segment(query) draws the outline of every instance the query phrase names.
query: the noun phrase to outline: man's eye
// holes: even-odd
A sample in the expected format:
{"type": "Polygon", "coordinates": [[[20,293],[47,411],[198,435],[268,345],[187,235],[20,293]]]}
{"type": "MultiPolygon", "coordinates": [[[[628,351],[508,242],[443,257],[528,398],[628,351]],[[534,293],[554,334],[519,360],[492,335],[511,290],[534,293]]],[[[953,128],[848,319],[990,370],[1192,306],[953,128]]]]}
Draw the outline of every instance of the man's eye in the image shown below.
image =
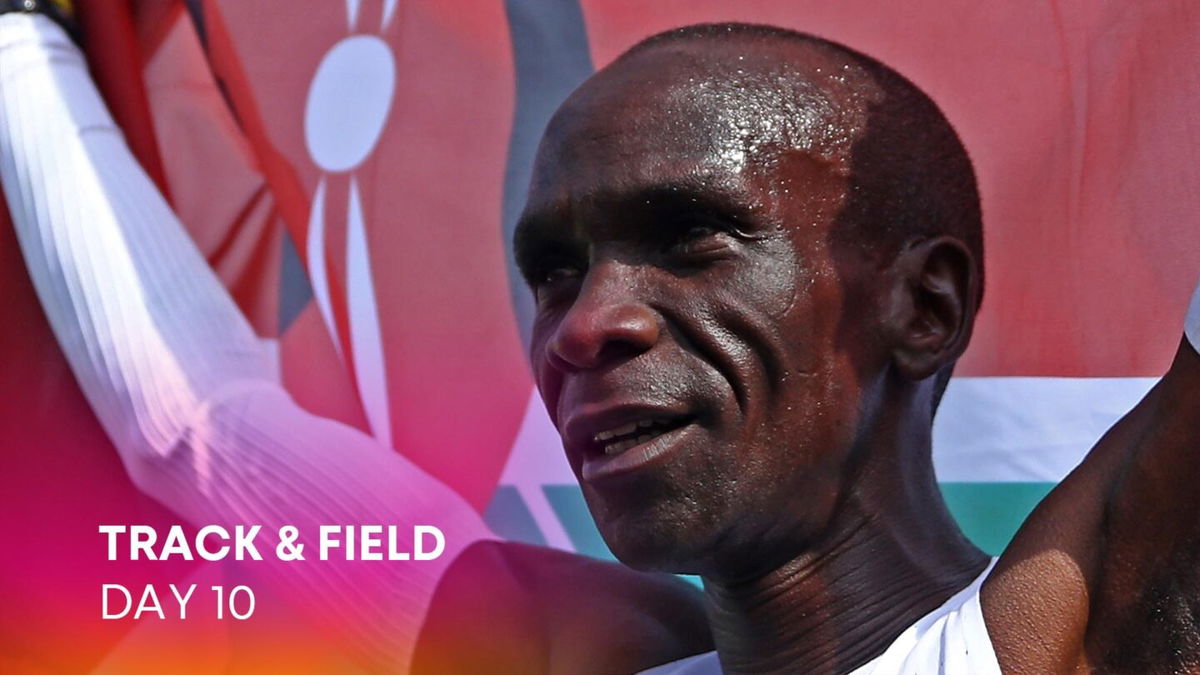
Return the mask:
{"type": "Polygon", "coordinates": [[[583,272],[577,265],[553,263],[542,267],[536,274],[531,277],[531,287],[539,303],[546,302],[558,297],[564,297],[582,276],[583,272]]]}
{"type": "Polygon", "coordinates": [[[574,266],[551,266],[539,274],[538,284],[543,285],[551,285],[560,283],[578,278],[581,274],[579,269],[574,266]]]}
{"type": "Polygon", "coordinates": [[[683,255],[694,255],[714,252],[724,249],[727,244],[725,231],[715,225],[702,223],[690,225],[671,241],[666,248],[668,253],[683,255]]]}
{"type": "Polygon", "coordinates": [[[682,239],[686,241],[699,239],[713,235],[719,232],[717,228],[711,225],[703,224],[700,224],[691,226],[684,234],[682,239]]]}

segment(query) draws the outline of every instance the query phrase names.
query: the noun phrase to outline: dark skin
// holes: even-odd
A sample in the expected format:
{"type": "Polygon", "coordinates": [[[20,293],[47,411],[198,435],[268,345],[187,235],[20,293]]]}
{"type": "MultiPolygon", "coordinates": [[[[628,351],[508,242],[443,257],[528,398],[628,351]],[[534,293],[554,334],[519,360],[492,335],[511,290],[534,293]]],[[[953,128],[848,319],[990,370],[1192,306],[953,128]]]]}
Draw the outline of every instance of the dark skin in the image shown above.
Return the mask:
{"type": "Polygon", "coordinates": [[[565,675],[629,673],[713,648],[700,594],[691,586],[673,577],[637,572],[623,566],[550,549],[511,542],[485,541],[476,543],[459,555],[440,581],[422,631],[409,672],[450,675],[561,673],[565,675]]]}
{"type": "MultiPolygon", "coordinates": [[[[955,362],[967,345],[979,298],[979,265],[968,247],[952,236],[917,236],[891,247],[849,249],[832,241],[831,231],[846,194],[852,146],[875,92],[871,80],[826,51],[763,41],[673,44],[624,58],[592,78],[564,104],[546,132],[516,244],[520,261],[539,302],[531,349],[536,380],[602,534],[621,561],[641,569],[701,574],[716,648],[726,672],[848,672],[882,652],[897,634],[981,573],[987,558],[962,537],[940,498],[929,459],[936,374],[955,362]]],[[[1160,385],[1101,441],[1084,462],[1031,516],[983,588],[984,618],[1004,672],[1200,672],[1200,560],[1200,461],[1200,359],[1186,343],[1160,385]]]]}

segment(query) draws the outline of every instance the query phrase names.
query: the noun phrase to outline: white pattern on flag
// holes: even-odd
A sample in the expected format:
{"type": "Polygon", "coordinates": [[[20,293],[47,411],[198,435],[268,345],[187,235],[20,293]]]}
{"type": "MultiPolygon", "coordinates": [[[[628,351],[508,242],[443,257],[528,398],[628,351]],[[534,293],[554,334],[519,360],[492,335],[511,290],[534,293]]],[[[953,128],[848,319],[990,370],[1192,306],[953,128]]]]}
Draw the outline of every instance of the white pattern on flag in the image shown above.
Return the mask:
{"type": "Polygon", "coordinates": [[[348,19],[348,28],[349,32],[354,32],[361,0],[346,0],[347,13],[348,19]]]}
{"type": "Polygon", "coordinates": [[[325,240],[325,181],[323,177],[318,183],[311,203],[306,245],[307,269],[316,302],[332,343],[339,357],[343,357],[340,336],[333,313],[326,267],[325,240]]]}
{"type": "Polygon", "coordinates": [[[384,352],[368,246],[357,179],[352,176],[350,184],[346,260],[349,307],[349,323],[353,365],[358,389],[373,434],[385,447],[392,447],[392,434],[384,352]]]}
{"type": "Polygon", "coordinates": [[[1157,378],[964,377],[952,379],[934,423],[933,456],[939,482],[1059,482],[1075,467],[1102,435],[1149,391],[1157,378]]]}
{"type": "Polygon", "coordinates": [[[398,0],[385,0],[382,25],[383,24],[382,28],[386,30],[392,19],[398,3],[398,0]]]}

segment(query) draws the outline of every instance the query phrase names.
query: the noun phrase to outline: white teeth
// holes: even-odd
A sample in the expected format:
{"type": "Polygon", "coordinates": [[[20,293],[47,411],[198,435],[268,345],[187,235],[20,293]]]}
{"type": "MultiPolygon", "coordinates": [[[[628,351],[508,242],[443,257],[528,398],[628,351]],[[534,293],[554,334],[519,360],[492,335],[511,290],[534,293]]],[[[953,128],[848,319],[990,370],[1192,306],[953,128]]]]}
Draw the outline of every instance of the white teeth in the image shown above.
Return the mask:
{"type": "Polygon", "coordinates": [[[607,445],[604,450],[606,455],[613,455],[618,454],[638,445],[643,442],[645,442],[642,438],[649,440],[651,436],[646,436],[638,439],[628,439],[607,445]]]}
{"type": "Polygon", "coordinates": [[[639,422],[633,422],[608,431],[601,432],[595,435],[594,442],[601,442],[617,436],[621,436],[626,435],[635,431],[639,428],[639,422]]]}
{"type": "Polygon", "coordinates": [[[613,430],[613,434],[616,436],[620,436],[628,434],[633,432],[637,430],[638,426],[637,422],[633,422],[613,430]]]}
{"type": "Polygon", "coordinates": [[[630,448],[652,440],[663,434],[671,424],[669,420],[661,418],[653,418],[636,421],[610,430],[597,433],[593,438],[593,443],[603,443],[615,438],[621,439],[605,444],[603,450],[606,455],[613,455],[618,454],[630,448]],[[628,437],[640,430],[644,431],[635,437],[628,437]]]}
{"type": "Polygon", "coordinates": [[[662,435],[661,433],[653,433],[651,434],[642,434],[635,438],[627,439],[606,445],[603,450],[606,455],[613,455],[621,453],[630,448],[652,440],[662,435]]]}
{"type": "Polygon", "coordinates": [[[611,455],[618,454],[637,444],[636,441],[630,440],[626,440],[615,443],[606,446],[604,450],[606,455],[611,455]]]}

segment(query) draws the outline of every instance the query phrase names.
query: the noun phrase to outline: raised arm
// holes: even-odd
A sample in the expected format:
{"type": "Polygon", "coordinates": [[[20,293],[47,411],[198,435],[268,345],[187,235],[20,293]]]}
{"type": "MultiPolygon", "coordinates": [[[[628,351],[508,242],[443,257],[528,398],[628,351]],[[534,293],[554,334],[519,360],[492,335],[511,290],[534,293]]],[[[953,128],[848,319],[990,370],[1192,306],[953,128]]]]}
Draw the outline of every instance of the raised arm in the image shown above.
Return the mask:
{"type": "Polygon", "coordinates": [[[1200,287],[1191,300],[1184,336],[1170,369],[1154,389],[1097,444],[1083,463],[1038,507],[1006,551],[983,593],[984,615],[1005,673],[1101,672],[1124,673],[1200,673],[1200,353],[1200,287]]]}
{"type": "Polygon", "coordinates": [[[259,578],[272,585],[372,666],[392,672],[405,670],[437,579],[461,549],[490,534],[467,502],[410,462],[356,430],[302,411],[274,379],[271,360],[168,206],[130,154],[90,80],[82,55],[55,24],[38,15],[0,15],[0,177],[28,269],[51,325],[75,375],[136,485],[193,524],[261,524],[259,578]],[[419,524],[437,525],[445,534],[446,550],[437,561],[401,563],[343,563],[318,561],[312,547],[307,562],[271,563],[275,532],[283,525],[294,525],[311,538],[319,525],[365,524],[399,525],[402,533],[419,524]]]}

